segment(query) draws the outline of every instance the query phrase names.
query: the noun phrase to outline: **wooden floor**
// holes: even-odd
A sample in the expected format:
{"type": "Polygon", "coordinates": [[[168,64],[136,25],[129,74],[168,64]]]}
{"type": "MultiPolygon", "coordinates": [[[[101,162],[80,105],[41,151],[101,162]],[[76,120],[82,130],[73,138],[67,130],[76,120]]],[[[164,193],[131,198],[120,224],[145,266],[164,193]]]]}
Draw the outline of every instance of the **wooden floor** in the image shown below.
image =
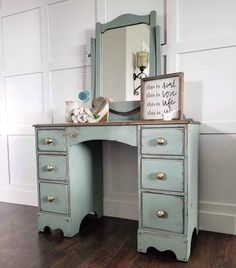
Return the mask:
{"type": "Polygon", "coordinates": [[[64,238],[60,232],[37,233],[36,214],[37,209],[34,207],[0,203],[0,268],[43,267],[107,267],[111,268],[116,267],[124,268],[133,267],[176,267],[186,267],[203,268],[208,267],[215,268],[219,267],[224,268],[236,268],[236,236],[220,234],[210,232],[200,231],[199,235],[193,241],[192,253],[188,263],[177,262],[173,253],[169,252],[162,253],[150,248],[147,254],[136,253],[136,240],[137,222],[129,220],[108,217],[104,217],[99,220],[92,218],[85,219],[81,228],[81,233],[73,238],[64,238]]]}

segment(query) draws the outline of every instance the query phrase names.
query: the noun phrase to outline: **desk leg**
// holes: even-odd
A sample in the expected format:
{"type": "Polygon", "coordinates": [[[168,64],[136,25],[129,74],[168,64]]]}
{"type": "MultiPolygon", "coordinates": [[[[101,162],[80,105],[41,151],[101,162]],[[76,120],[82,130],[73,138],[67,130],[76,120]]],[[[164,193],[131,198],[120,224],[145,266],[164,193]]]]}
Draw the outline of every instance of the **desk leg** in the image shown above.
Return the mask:
{"type": "Polygon", "coordinates": [[[102,165],[102,141],[88,141],[71,146],[69,150],[69,169],[70,185],[71,193],[70,191],[71,209],[71,216],[77,224],[80,224],[82,218],[86,216],[88,213],[95,212],[98,217],[101,217],[103,214],[103,188],[102,165]]]}
{"type": "Polygon", "coordinates": [[[92,141],[88,143],[90,148],[92,152],[92,162],[93,176],[92,174],[93,180],[93,209],[99,219],[103,214],[103,150],[102,141],[92,141]]]}

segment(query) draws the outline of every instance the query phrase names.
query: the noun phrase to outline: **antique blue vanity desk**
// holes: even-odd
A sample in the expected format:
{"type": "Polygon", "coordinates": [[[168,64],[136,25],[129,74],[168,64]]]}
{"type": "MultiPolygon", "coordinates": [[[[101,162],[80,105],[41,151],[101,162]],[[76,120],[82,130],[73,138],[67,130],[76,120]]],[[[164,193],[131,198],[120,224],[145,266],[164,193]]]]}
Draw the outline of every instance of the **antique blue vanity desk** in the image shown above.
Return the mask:
{"type": "MultiPolygon", "coordinates": [[[[36,137],[37,159],[38,189],[39,208],[38,213],[38,229],[43,232],[47,226],[53,229],[61,229],[66,237],[71,237],[79,233],[80,223],[88,213],[95,212],[99,218],[103,213],[103,175],[102,152],[102,140],[114,141],[124,143],[138,148],[137,160],[138,166],[139,226],[137,232],[137,246],[139,252],[146,252],[149,247],[153,247],[161,251],[170,250],[174,252],[178,260],[185,261],[189,259],[193,231],[198,229],[198,141],[199,125],[195,122],[188,119],[167,121],[139,121],[139,113],[127,112],[130,110],[135,111],[140,102],[128,101],[111,103],[110,121],[106,123],[84,124],[63,123],[59,124],[35,124],[36,137]]],[[[96,24],[96,38],[92,43],[92,62],[93,84],[95,91],[95,97],[103,95],[102,89],[101,46],[101,34],[108,29],[116,28],[143,23],[150,26],[150,76],[158,73],[158,65],[157,54],[159,50],[158,43],[158,30],[155,26],[155,12],[151,12],[149,16],[124,15],[107,24],[96,24]]]]}

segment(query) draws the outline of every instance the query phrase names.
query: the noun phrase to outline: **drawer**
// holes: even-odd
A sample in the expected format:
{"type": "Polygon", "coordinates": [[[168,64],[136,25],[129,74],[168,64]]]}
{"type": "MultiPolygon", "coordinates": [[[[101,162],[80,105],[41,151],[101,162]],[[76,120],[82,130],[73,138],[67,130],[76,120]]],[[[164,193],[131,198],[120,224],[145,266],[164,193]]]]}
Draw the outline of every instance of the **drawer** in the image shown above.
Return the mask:
{"type": "Polygon", "coordinates": [[[164,195],[160,194],[148,193],[142,193],[142,223],[143,227],[162,230],[179,233],[183,233],[184,228],[183,223],[183,206],[184,198],[180,196],[164,195]]]}
{"type": "Polygon", "coordinates": [[[41,151],[66,151],[66,139],[65,130],[40,130],[39,128],[37,138],[38,146],[38,150],[41,151]]]}
{"type": "Polygon", "coordinates": [[[68,186],[64,184],[49,183],[45,183],[41,182],[40,184],[39,182],[39,195],[40,209],[41,211],[57,213],[64,214],[68,214],[68,186]]]}
{"type": "Polygon", "coordinates": [[[180,159],[149,159],[143,158],[141,161],[141,188],[157,189],[173,191],[184,191],[184,160],[180,159]]]}
{"type": "Polygon", "coordinates": [[[141,150],[142,154],[148,154],[169,155],[183,155],[184,153],[184,128],[182,127],[180,128],[143,128],[141,131],[141,150]]]}
{"type": "Polygon", "coordinates": [[[67,177],[67,173],[66,156],[64,155],[43,155],[39,154],[38,157],[38,169],[39,179],[65,181],[67,177]]]}

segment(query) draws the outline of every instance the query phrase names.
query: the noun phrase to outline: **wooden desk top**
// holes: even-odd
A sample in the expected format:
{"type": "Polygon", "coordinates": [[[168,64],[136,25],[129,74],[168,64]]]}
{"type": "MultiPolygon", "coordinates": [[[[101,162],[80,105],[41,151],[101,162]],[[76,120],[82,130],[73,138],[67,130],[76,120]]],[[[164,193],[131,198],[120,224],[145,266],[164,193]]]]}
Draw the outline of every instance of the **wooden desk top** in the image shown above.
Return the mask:
{"type": "Polygon", "coordinates": [[[163,125],[183,124],[200,124],[200,122],[195,121],[191,119],[185,119],[181,120],[169,120],[171,121],[157,120],[133,121],[119,121],[121,122],[115,121],[110,122],[90,123],[67,123],[43,124],[34,124],[33,127],[78,127],[97,126],[120,126],[139,125],[163,125]]]}

